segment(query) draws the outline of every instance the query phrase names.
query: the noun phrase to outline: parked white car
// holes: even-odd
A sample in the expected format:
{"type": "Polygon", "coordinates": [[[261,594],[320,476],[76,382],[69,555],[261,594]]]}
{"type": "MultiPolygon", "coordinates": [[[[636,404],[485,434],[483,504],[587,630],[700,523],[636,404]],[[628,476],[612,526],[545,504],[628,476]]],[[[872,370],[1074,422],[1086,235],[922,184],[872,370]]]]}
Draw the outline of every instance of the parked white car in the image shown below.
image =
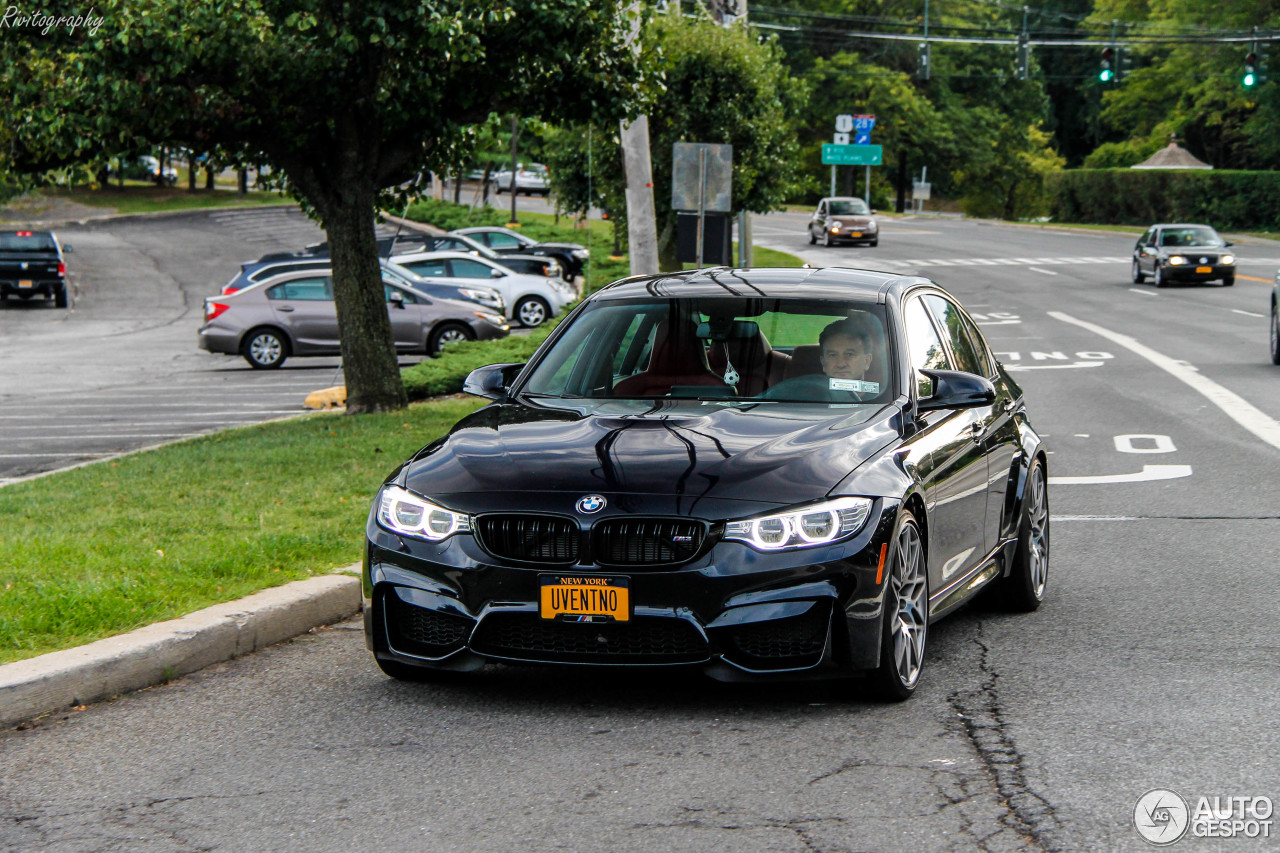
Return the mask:
{"type": "MultiPolygon", "coordinates": [[[[516,181],[516,193],[549,195],[550,189],[550,183],[548,170],[546,166],[538,163],[517,164],[516,181]]],[[[512,176],[510,168],[490,174],[490,179],[498,193],[510,192],[512,176]]]]}
{"type": "Polygon", "coordinates": [[[507,316],[526,327],[537,326],[549,318],[559,315],[563,309],[577,298],[576,288],[561,279],[515,272],[485,258],[461,252],[425,252],[392,256],[389,260],[390,265],[400,267],[429,280],[439,280],[462,286],[480,282],[494,288],[501,294],[507,307],[507,316]]]}

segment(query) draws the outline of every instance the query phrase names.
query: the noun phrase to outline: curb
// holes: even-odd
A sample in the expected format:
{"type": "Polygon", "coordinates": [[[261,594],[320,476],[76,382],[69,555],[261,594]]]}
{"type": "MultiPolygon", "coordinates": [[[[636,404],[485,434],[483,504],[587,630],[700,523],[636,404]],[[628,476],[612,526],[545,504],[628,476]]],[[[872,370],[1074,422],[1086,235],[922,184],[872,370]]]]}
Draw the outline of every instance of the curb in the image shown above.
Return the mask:
{"type": "MultiPolygon", "coordinates": [[[[237,601],[215,605],[180,618],[149,625],[126,634],[0,666],[0,726],[7,728],[35,717],[158,684],[220,662],[226,661],[302,634],[315,627],[340,621],[359,611],[361,604],[361,581],[355,576],[333,574],[294,582],[249,595],[237,601]]],[[[338,571],[360,571],[359,563],[338,571]]]]}

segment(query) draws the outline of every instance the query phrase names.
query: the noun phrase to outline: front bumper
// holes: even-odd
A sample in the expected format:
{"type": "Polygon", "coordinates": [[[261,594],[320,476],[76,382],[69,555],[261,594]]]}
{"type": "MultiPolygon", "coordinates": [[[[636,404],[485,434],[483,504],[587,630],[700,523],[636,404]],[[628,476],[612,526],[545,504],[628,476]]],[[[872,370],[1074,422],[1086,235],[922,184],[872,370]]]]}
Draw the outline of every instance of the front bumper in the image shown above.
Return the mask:
{"type": "Polygon", "coordinates": [[[1234,277],[1236,269],[1235,264],[1229,265],[1214,264],[1206,265],[1192,263],[1177,265],[1166,263],[1160,263],[1161,277],[1167,281],[1190,282],[1211,281],[1234,277]]]}
{"type": "Polygon", "coordinates": [[[369,521],[363,565],[366,643],[378,658],[431,669],[472,670],[489,661],[574,665],[696,667],[721,680],[738,681],[766,678],[821,678],[867,671],[878,666],[884,593],[882,555],[891,539],[898,503],[879,499],[863,529],[850,540],[816,548],[765,554],[738,542],[718,541],[719,528],[713,524],[707,543],[691,562],[671,568],[622,567],[587,564],[540,566],[505,561],[487,554],[471,534],[456,535],[438,544],[404,539],[369,521]],[[627,577],[632,605],[629,620],[567,621],[542,618],[539,609],[541,577],[548,574],[627,577]]]}

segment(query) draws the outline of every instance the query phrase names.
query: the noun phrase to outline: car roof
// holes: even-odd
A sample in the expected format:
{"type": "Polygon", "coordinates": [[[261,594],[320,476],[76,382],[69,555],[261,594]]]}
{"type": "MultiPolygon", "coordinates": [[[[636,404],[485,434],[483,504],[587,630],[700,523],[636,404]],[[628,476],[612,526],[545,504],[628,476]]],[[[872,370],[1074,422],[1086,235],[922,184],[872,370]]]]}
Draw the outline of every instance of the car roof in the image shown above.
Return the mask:
{"type": "MultiPolygon", "coordinates": [[[[304,270],[292,270],[279,273],[255,282],[248,286],[237,290],[232,293],[223,295],[216,298],[228,298],[252,291],[264,290],[270,287],[283,282],[297,279],[314,277],[318,275],[332,276],[332,266],[322,266],[304,270]]],[[[404,290],[411,290],[413,289],[385,276],[382,282],[404,290]]]]}
{"type": "Polygon", "coordinates": [[[1149,227],[1156,228],[1206,228],[1217,231],[1212,226],[1201,223],[1157,223],[1149,227]]]}
{"type": "Polygon", "coordinates": [[[898,292],[918,284],[935,284],[926,278],[878,271],[837,267],[789,268],[746,268],[715,267],[698,270],[627,278],[608,285],[591,298],[607,300],[640,297],[725,296],[776,298],[859,299],[883,302],[889,293],[898,292]]]}
{"type": "Polygon", "coordinates": [[[400,263],[406,260],[462,259],[469,260],[479,260],[491,266],[496,263],[485,256],[478,256],[465,252],[447,250],[445,251],[423,252],[408,253],[399,255],[394,255],[388,260],[392,263],[400,263]]]}
{"type": "Polygon", "coordinates": [[[466,235],[471,233],[492,232],[497,232],[522,236],[514,230],[499,226],[471,226],[466,228],[456,229],[450,233],[466,235]]]}

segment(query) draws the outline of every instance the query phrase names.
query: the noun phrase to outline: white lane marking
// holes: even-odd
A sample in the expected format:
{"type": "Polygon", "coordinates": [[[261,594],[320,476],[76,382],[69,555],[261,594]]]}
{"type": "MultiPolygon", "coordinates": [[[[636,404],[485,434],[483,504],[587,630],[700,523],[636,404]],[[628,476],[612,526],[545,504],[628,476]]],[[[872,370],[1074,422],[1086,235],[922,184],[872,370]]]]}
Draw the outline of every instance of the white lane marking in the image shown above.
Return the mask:
{"type": "Polygon", "coordinates": [[[1132,338],[1075,318],[1062,312],[1050,311],[1049,316],[1093,332],[1134,352],[1193,388],[1247,430],[1271,446],[1280,449],[1280,424],[1235,393],[1199,373],[1184,362],[1172,359],[1138,342],[1132,338]]]}
{"type": "Polygon", "coordinates": [[[1158,295],[1152,291],[1136,288],[1129,288],[1130,291],[1136,293],[1147,296],[1155,297],[1158,295]]]}
{"type": "Polygon", "coordinates": [[[1101,366],[1104,363],[1100,361],[1083,361],[1066,364],[1033,365],[1017,364],[1005,365],[1005,369],[1009,371],[1043,370],[1048,369],[1057,369],[1088,368],[1101,366]]]}
{"type": "Polygon", "coordinates": [[[1081,438],[1089,438],[1091,434],[1074,434],[1074,437],[1081,438]]]}
{"type": "Polygon", "coordinates": [[[1238,309],[1231,309],[1232,312],[1235,313],[1251,317],[1260,318],[1266,319],[1267,315],[1246,311],[1238,309]]]}
{"type": "Polygon", "coordinates": [[[1117,452],[1137,454],[1167,453],[1176,452],[1176,447],[1169,436],[1156,434],[1126,434],[1114,436],[1113,440],[1117,452]],[[1134,445],[1135,440],[1141,441],[1145,444],[1150,441],[1150,446],[1143,446],[1139,447],[1134,445]]]}
{"type": "Polygon", "coordinates": [[[1052,276],[1058,275],[1058,273],[1043,269],[1035,266],[1032,266],[1028,268],[1033,271],[1052,276]]]}
{"type": "MultiPolygon", "coordinates": [[[[83,458],[104,457],[114,455],[114,452],[101,453],[89,452],[83,452],[81,453],[35,453],[13,454],[4,453],[0,454],[0,458],[12,458],[16,459],[25,458],[49,458],[58,457],[83,458]]],[[[7,482],[16,482],[19,480],[14,479],[7,482]]]]}
{"type": "Polygon", "coordinates": [[[1048,483],[1052,485],[1083,485],[1131,483],[1174,479],[1192,476],[1192,467],[1187,465],[1144,465],[1142,471],[1137,473],[1114,475],[1058,476],[1049,476],[1048,483]]]}

